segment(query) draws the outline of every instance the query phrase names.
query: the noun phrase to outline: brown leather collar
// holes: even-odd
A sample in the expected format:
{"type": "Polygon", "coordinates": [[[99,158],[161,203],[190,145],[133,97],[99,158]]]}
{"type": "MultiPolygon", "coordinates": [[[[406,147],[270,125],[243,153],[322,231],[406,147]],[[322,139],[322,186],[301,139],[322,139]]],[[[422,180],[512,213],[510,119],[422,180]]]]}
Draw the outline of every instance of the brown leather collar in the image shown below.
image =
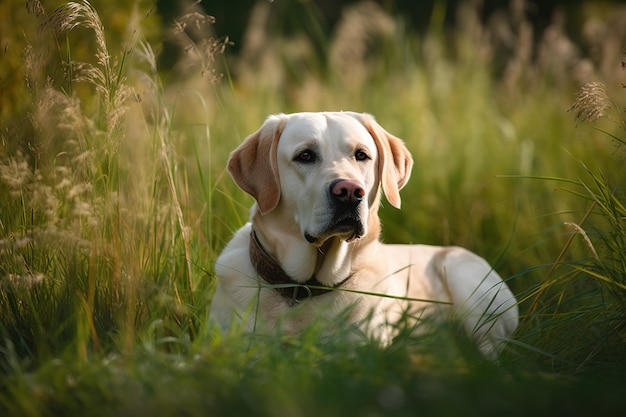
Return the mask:
{"type": "Polygon", "coordinates": [[[262,278],[284,297],[290,299],[292,305],[304,299],[325,294],[336,289],[345,283],[350,277],[331,287],[325,285],[316,280],[314,276],[304,283],[300,284],[289,277],[277,262],[263,247],[254,231],[251,231],[249,250],[251,262],[259,275],[262,278]]]}

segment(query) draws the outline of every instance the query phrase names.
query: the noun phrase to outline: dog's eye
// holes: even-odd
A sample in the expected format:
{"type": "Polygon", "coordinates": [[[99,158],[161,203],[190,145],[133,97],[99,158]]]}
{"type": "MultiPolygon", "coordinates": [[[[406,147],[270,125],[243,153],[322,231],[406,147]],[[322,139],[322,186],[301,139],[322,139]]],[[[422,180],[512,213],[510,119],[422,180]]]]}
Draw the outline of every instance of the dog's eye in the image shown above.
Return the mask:
{"type": "Polygon", "coordinates": [[[370,159],[369,155],[364,151],[362,150],[357,150],[355,153],[355,159],[358,161],[365,161],[370,159]]]}
{"type": "Polygon", "coordinates": [[[303,163],[312,163],[316,161],[317,157],[315,153],[313,151],[309,150],[305,150],[299,153],[298,153],[294,159],[294,161],[300,162],[303,163]]]}

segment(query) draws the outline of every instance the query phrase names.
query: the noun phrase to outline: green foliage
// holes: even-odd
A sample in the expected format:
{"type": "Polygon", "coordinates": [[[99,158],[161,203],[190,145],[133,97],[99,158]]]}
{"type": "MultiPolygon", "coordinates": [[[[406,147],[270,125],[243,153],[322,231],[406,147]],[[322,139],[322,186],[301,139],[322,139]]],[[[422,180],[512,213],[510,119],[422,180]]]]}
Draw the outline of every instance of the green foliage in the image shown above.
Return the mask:
{"type": "MultiPolygon", "coordinates": [[[[439,415],[458,414],[470,409],[519,415],[542,412],[580,415],[620,406],[626,347],[626,263],[623,105],[600,84],[586,85],[567,114],[576,92],[560,49],[549,42],[559,30],[538,46],[528,46],[524,16],[509,16],[510,49],[503,55],[494,29],[479,22],[473,9],[460,7],[462,25],[447,33],[435,20],[427,34],[418,37],[372,3],[347,9],[333,37],[326,35],[312,5],[303,6],[314,43],[294,30],[286,37],[266,32],[259,50],[246,47],[226,66],[223,54],[228,42],[211,36],[212,19],[193,6],[172,24],[168,34],[181,45],[181,55],[164,82],[157,66],[154,13],[139,1],[129,13],[114,14],[108,5],[69,2],[50,12],[37,1],[29,0],[29,16],[3,5],[14,22],[24,22],[24,53],[2,61],[2,75],[19,68],[11,94],[0,97],[0,412],[4,415],[187,415],[224,414],[285,415],[412,415],[418,411],[439,415]],[[453,323],[445,323],[416,335],[404,330],[389,348],[346,342],[349,325],[328,337],[319,323],[300,336],[260,336],[211,328],[208,315],[214,282],[213,262],[232,234],[246,219],[251,198],[236,188],[224,170],[227,155],[271,113],[341,109],[370,112],[387,130],[404,139],[415,157],[413,176],[402,194],[404,210],[382,207],[383,239],[391,242],[465,245],[491,261],[518,296],[523,322],[498,363],[484,361],[453,323]],[[601,123],[594,129],[575,125],[573,118],[601,123]]],[[[271,5],[262,1],[254,13],[269,13],[271,5]]],[[[598,73],[609,82],[618,76],[598,73]]]]}

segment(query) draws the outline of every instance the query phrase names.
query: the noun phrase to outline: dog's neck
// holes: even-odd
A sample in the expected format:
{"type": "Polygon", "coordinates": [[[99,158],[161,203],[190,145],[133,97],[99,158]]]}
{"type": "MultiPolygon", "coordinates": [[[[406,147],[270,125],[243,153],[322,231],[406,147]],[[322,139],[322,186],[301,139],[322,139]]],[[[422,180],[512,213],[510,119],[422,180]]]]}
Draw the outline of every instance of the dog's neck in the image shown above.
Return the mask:
{"type": "Polygon", "coordinates": [[[278,292],[284,297],[289,299],[293,304],[307,298],[325,294],[338,288],[348,280],[350,276],[330,287],[326,286],[317,280],[314,276],[305,282],[301,283],[296,282],[286,273],[275,259],[265,250],[254,230],[251,230],[249,250],[251,262],[259,275],[278,292]]]}
{"type": "Polygon", "coordinates": [[[263,249],[292,282],[303,284],[313,278],[322,285],[328,287],[333,287],[343,282],[351,275],[355,268],[354,262],[360,262],[361,249],[373,240],[377,240],[380,229],[379,218],[375,215],[370,215],[368,221],[368,234],[350,242],[341,239],[332,237],[320,246],[311,245],[303,236],[298,225],[284,220],[292,217],[280,212],[279,208],[263,216],[253,205],[251,215],[252,229],[256,234],[256,238],[263,249]]]}
{"type": "Polygon", "coordinates": [[[347,246],[355,244],[332,238],[319,247],[310,244],[301,234],[298,226],[284,221],[285,217],[271,213],[263,216],[258,212],[252,216],[252,227],[262,248],[276,263],[293,282],[303,284],[314,277],[322,285],[331,287],[342,281],[351,274],[352,269],[349,260],[346,256],[349,251],[347,246]]]}

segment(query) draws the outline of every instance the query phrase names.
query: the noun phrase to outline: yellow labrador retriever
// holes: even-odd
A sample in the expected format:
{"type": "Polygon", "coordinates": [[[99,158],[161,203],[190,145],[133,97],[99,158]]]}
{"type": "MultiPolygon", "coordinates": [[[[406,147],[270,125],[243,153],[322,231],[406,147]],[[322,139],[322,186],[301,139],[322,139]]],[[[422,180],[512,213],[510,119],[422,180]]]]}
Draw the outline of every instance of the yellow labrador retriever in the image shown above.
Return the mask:
{"type": "Polygon", "coordinates": [[[218,285],[211,309],[211,318],[228,327],[234,320],[243,321],[249,330],[298,332],[320,315],[335,320],[347,318],[360,326],[366,335],[386,345],[394,337],[397,321],[403,317],[419,318],[435,312],[447,311],[459,319],[485,355],[495,357],[503,340],[511,335],[518,323],[517,303],[511,291],[485,260],[464,248],[417,245],[385,245],[378,239],[381,227],[377,213],[383,191],[390,205],[400,209],[400,190],[409,178],[413,160],[403,142],[383,129],[370,115],[350,112],[320,112],[271,115],[258,131],[248,137],[231,155],[228,168],[236,183],[256,200],[250,211],[250,221],[237,232],[217,260],[215,267],[218,285]]]}

